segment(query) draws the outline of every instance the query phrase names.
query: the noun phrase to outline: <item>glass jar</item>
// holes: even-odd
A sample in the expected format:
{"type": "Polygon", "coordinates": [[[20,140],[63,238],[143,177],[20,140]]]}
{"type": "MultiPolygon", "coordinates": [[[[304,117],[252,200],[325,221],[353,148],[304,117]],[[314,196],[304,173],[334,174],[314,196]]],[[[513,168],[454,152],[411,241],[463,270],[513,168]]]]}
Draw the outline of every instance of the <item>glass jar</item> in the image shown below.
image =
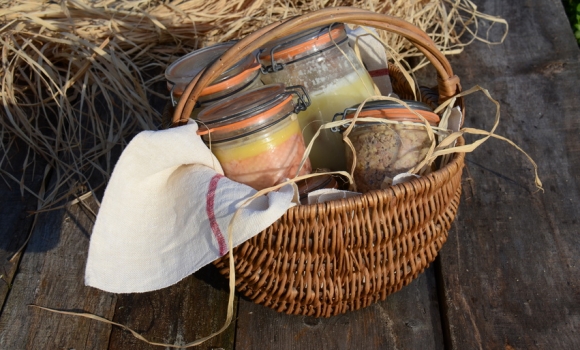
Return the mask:
{"type": "MultiPolygon", "coordinates": [[[[325,174],[305,179],[298,182],[296,184],[298,188],[300,203],[303,204],[308,204],[308,197],[309,193],[322,189],[338,189],[343,182],[341,179],[340,184],[336,179],[337,177],[329,174],[325,174]]],[[[325,172],[330,171],[328,169],[321,169],[318,171],[325,172]]]]}
{"type": "MultiPolygon", "coordinates": [[[[356,162],[353,177],[359,192],[365,192],[375,189],[383,189],[391,186],[393,177],[399,174],[407,172],[421,162],[425,157],[431,145],[427,130],[422,120],[402,105],[392,101],[372,101],[365,104],[358,117],[364,117],[383,118],[394,121],[419,123],[424,125],[414,124],[389,124],[374,122],[357,121],[354,127],[348,136],[352,143],[356,153],[356,162]]],[[[439,123],[439,117],[433,113],[429,106],[423,103],[415,101],[404,101],[413,110],[425,118],[433,127],[439,123]]],[[[344,111],[341,118],[352,119],[358,105],[344,111]]],[[[346,152],[347,163],[352,165],[353,155],[348,146],[346,152]]],[[[343,125],[342,132],[349,126],[343,125]]]]}
{"type": "MultiPolygon", "coordinates": [[[[291,85],[303,85],[311,96],[312,104],[308,109],[297,116],[307,145],[322,124],[332,121],[334,114],[363,101],[376,93],[373,81],[349,45],[344,24],[339,23],[306,31],[280,39],[270,44],[261,51],[260,60],[267,73],[261,76],[265,84],[276,82],[291,85]]],[[[345,170],[344,143],[340,135],[324,129],[314,143],[309,157],[314,168],[329,168],[333,170],[345,170]]]]}
{"type": "Polygon", "coordinates": [[[296,113],[306,108],[304,96],[295,91],[288,91],[283,84],[274,84],[240,94],[212,105],[201,112],[198,117],[201,123],[199,133],[220,162],[226,176],[233,180],[250,186],[258,190],[270,187],[295,176],[310,173],[311,167],[308,158],[298,173],[300,164],[305,152],[305,147],[296,113]],[[298,98],[293,98],[295,93],[298,98]]]}
{"type": "MultiPolygon", "coordinates": [[[[260,64],[254,55],[248,55],[239,61],[233,66],[220,75],[214,82],[203,90],[193,111],[191,116],[194,120],[201,111],[209,105],[240,92],[245,91],[259,87],[264,85],[260,79],[260,64]]],[[[218,58],[228,49],[236,43],[234,42],[226,42],[228,43],[217,44],[191,52],[172,63],[166,70],[165,75],[173,104],[176,105],[176,101],[183,93],[187,86],[194,77],[218,58]]]]}

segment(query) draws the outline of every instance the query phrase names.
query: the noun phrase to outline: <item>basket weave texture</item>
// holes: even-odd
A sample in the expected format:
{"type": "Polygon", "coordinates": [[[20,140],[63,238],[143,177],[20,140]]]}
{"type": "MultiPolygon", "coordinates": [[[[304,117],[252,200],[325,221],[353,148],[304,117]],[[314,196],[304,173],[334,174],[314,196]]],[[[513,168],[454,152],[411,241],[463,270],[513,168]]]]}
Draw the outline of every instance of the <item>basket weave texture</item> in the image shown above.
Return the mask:
{"type": "MultiPolygon", "coordinates": [[[[401,289],[418,276],[434,259],[445,242],[460,201],[462,171],[464,164],[464,153],[457,153],[447,165],[425,176],[382,190],[371,191],[360,196],[318,204],[297,206],[289,209],[280,219],[256,236],[234,249],[237,290],[255,302],[284,313],[327,317],[366,307],[401,289]]],[[[337,21],[366,25],[388,30],[406,37],[424,52],[438,72],[438,94],[441,101],[460,91],[459,82],[446,59],[423,32],[406,22],[389,16],[351,8],[337,8],[320,10],[282,23],[273,24],[245,38],[223,55],[221,59],[192,81],[188,87],[173,114],[173,124],[178,125],[187,119],[201,90],[239,57],[256,49],[269,40],[313,27],[337,21]]],[[[229,262],[227,255],[214,262],[222,274],[229,276],[229,262]]],[[[393,85],[401,95],[408,94],[408,86],[396,80],[393,85]]],[[[463,101],[458,98],[458,103],[463,109],[463,101]]]]}
{"type": "MultiPolygon", "coordinates": [[[[449,229],[457,211],[461,193],[461,176],[463,164],[463,154],[459,154],[445,168],[419,179],[384,190],[371,191],[359,197],[319,204],[294,207],[270,227],[235,249],[236,285],[238,290],[253,301],[286,313],[326,317],[366,307],[409,284],[432,262],[447,239],[449,229]]],[[[229,275],[227,256],[214,262],[224,275],[229,275]]]]}

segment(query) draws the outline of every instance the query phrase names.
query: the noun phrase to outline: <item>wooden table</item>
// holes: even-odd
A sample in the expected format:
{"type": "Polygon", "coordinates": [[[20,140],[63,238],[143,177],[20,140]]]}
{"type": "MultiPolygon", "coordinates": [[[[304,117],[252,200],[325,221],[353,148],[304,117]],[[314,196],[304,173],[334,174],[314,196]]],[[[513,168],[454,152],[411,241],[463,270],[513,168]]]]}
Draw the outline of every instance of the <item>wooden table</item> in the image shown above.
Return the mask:
{"type": "MultiPolygon", "coordinates": [[[[477,0],[480,11],[507,19],[511,29],[504,44],[493,46],[477,42],[450,60],[465,89],[477,84],[489,89],[502,105],[502,119],[497,132],[511,139],[529,153],[538,163],[546,192],[535,192],[531,164],[514,148],[499,140],[491,140],[468,156],[463,181],[464,190],[458,215],[437,261],[421,276],[401,291],[366,309],[326,319],[291,316],[280,314],[242,298],[237,299],[235,321],[226,332],[201,346],[205,349],[442,349],[580,349],[580,59],[580,53],[559,0],[512,1],[496,0],[477,0]]],[[[171,287],[155,292],[130,295],[116,295],[83,286],[84,268],[94,218],[87,206],[97,211],[94,201],[45,213],[28,215],[35,207],[35,200],[0,181],[0,250],[1,264],[0,299],[3,305],[0,317],[0,349],[153,349],[122,329],[87,319],[51,313],[28,306],[32,304],[64,310],[89,312],[129,326],[151,340],[176,344],[184,344],[219,329],[225,317],[227,292],[226,281],[210,266],[171,287]],[[31,237],[23,252],[15,254],[31,230],[31,237]]],[[[490,130],[493,120],[493,106],[481,95],[467,97],[467,126],[490,130]]],[[[39,187],[41,180],[37,175],[29,182],[39,187]]]]}

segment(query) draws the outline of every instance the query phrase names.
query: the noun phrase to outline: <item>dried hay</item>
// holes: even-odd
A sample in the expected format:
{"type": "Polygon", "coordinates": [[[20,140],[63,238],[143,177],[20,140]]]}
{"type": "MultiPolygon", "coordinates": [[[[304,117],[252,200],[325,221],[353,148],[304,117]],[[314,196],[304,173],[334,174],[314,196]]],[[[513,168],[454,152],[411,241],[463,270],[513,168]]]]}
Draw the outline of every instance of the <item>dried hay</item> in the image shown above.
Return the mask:
{"type": "MultiPolygon", "coordinates": [[[[155,92],[154,84],[163,81],[163,69],[177,57],[195,48],[241,37],[272,21],[329,6],[354,6],[404,18],[427,32],[443,53],[459,54],[464,46],[477,39],[478,21],[507,24],[501,19],[480,13],[470,0],[365,0],[346,1],[248,0],[134,1],[86,0],[50,1],[0,1],[0,41],[2,45],[1,91],[2,113],[0,124],[1,146],[4,152],[0,159],[0,174],[8,184],[12,180],[19,184],[21,192],[28,191],[39,198],[39,208],[46,207],[72,194],[79,195],[103,185],[111,173],[117,149],[122,148],[134,134],[144,129],[156,129],[160,122],[160,113],[147,102],[154,96],[166,98],[166,94],[155,92]],[[51,176],[51,185],[38,191],[28,188],[23,175],[19,178],[8,171],[9,167],[40,171],[51,176]],[[22,141],[26,146],[26,158],[22,164],[11,164],[8,156],[22,141]],[[44,169],[34,169],[36,164],[46,164],[44,169]],[[468,33],[468,42],[459,40],[468,33]]],[[[403,39],[380,33],[399,59],[423,56],[403,39]]],[[[422,59],[413,69],[417,69],[428,63],[422,59]]]]}

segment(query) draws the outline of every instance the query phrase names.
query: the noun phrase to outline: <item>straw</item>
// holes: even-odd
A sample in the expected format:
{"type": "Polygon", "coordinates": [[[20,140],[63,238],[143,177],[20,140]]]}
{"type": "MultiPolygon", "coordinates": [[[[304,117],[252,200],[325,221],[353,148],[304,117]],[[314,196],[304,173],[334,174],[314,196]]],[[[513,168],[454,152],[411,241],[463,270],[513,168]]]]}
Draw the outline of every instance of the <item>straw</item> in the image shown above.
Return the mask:
{"type": "MultiPolygon", "coordinates": [[[[200,0],[180,1],[149,1],[69,0],[58,3],[35,0],[0,1],[0,17],[4,24],[0,29],[1,58],[0,78],[2,85],[0,92],[2,116],[0,120],[1,148],[5,154],[0,159],[0,177],[7,183],[16,183],[22,193],[27,192],[40,196],[24,179],[24,173],[44,171],[44,165],[35,168],[35,164],[46,164],[51,185],[42,194],[40,209],[50,208],[63,199],[94,191],[104,185],[109,178],[118,153],[138,131],[147,129],[154,130],[161,124],[161,113],[147,102],[153,97],[167,99],[168,93],[157,91],[156,84],[164,82],[163,71],[176,58],[194,49],[215,43],[240,38],[274,21],[329,6],[352,6],[397,16],[415,24],[428,33],[444,54],[457,54],[472,40],[489,40],[476,35],[482,21],[507,25],[504,20],[478,12],[474,4],[467,0],[399,0],[383,1],[373,0],[329,1],[319,0],[307,2],[271,0],[213,2],[200,0]],[[10,164],[11,156],[23,142],[27,156],[22,164],[10,164]],[[21,176],[8,169],[23,169],[21,176]]],[[[398,65],[409,57],[423,57],[415,47],[400,37],[379,32],[398,65]]],[[[428,63],[423,59],[414,67],[401,67],[407,76],[428,63]]]]}

